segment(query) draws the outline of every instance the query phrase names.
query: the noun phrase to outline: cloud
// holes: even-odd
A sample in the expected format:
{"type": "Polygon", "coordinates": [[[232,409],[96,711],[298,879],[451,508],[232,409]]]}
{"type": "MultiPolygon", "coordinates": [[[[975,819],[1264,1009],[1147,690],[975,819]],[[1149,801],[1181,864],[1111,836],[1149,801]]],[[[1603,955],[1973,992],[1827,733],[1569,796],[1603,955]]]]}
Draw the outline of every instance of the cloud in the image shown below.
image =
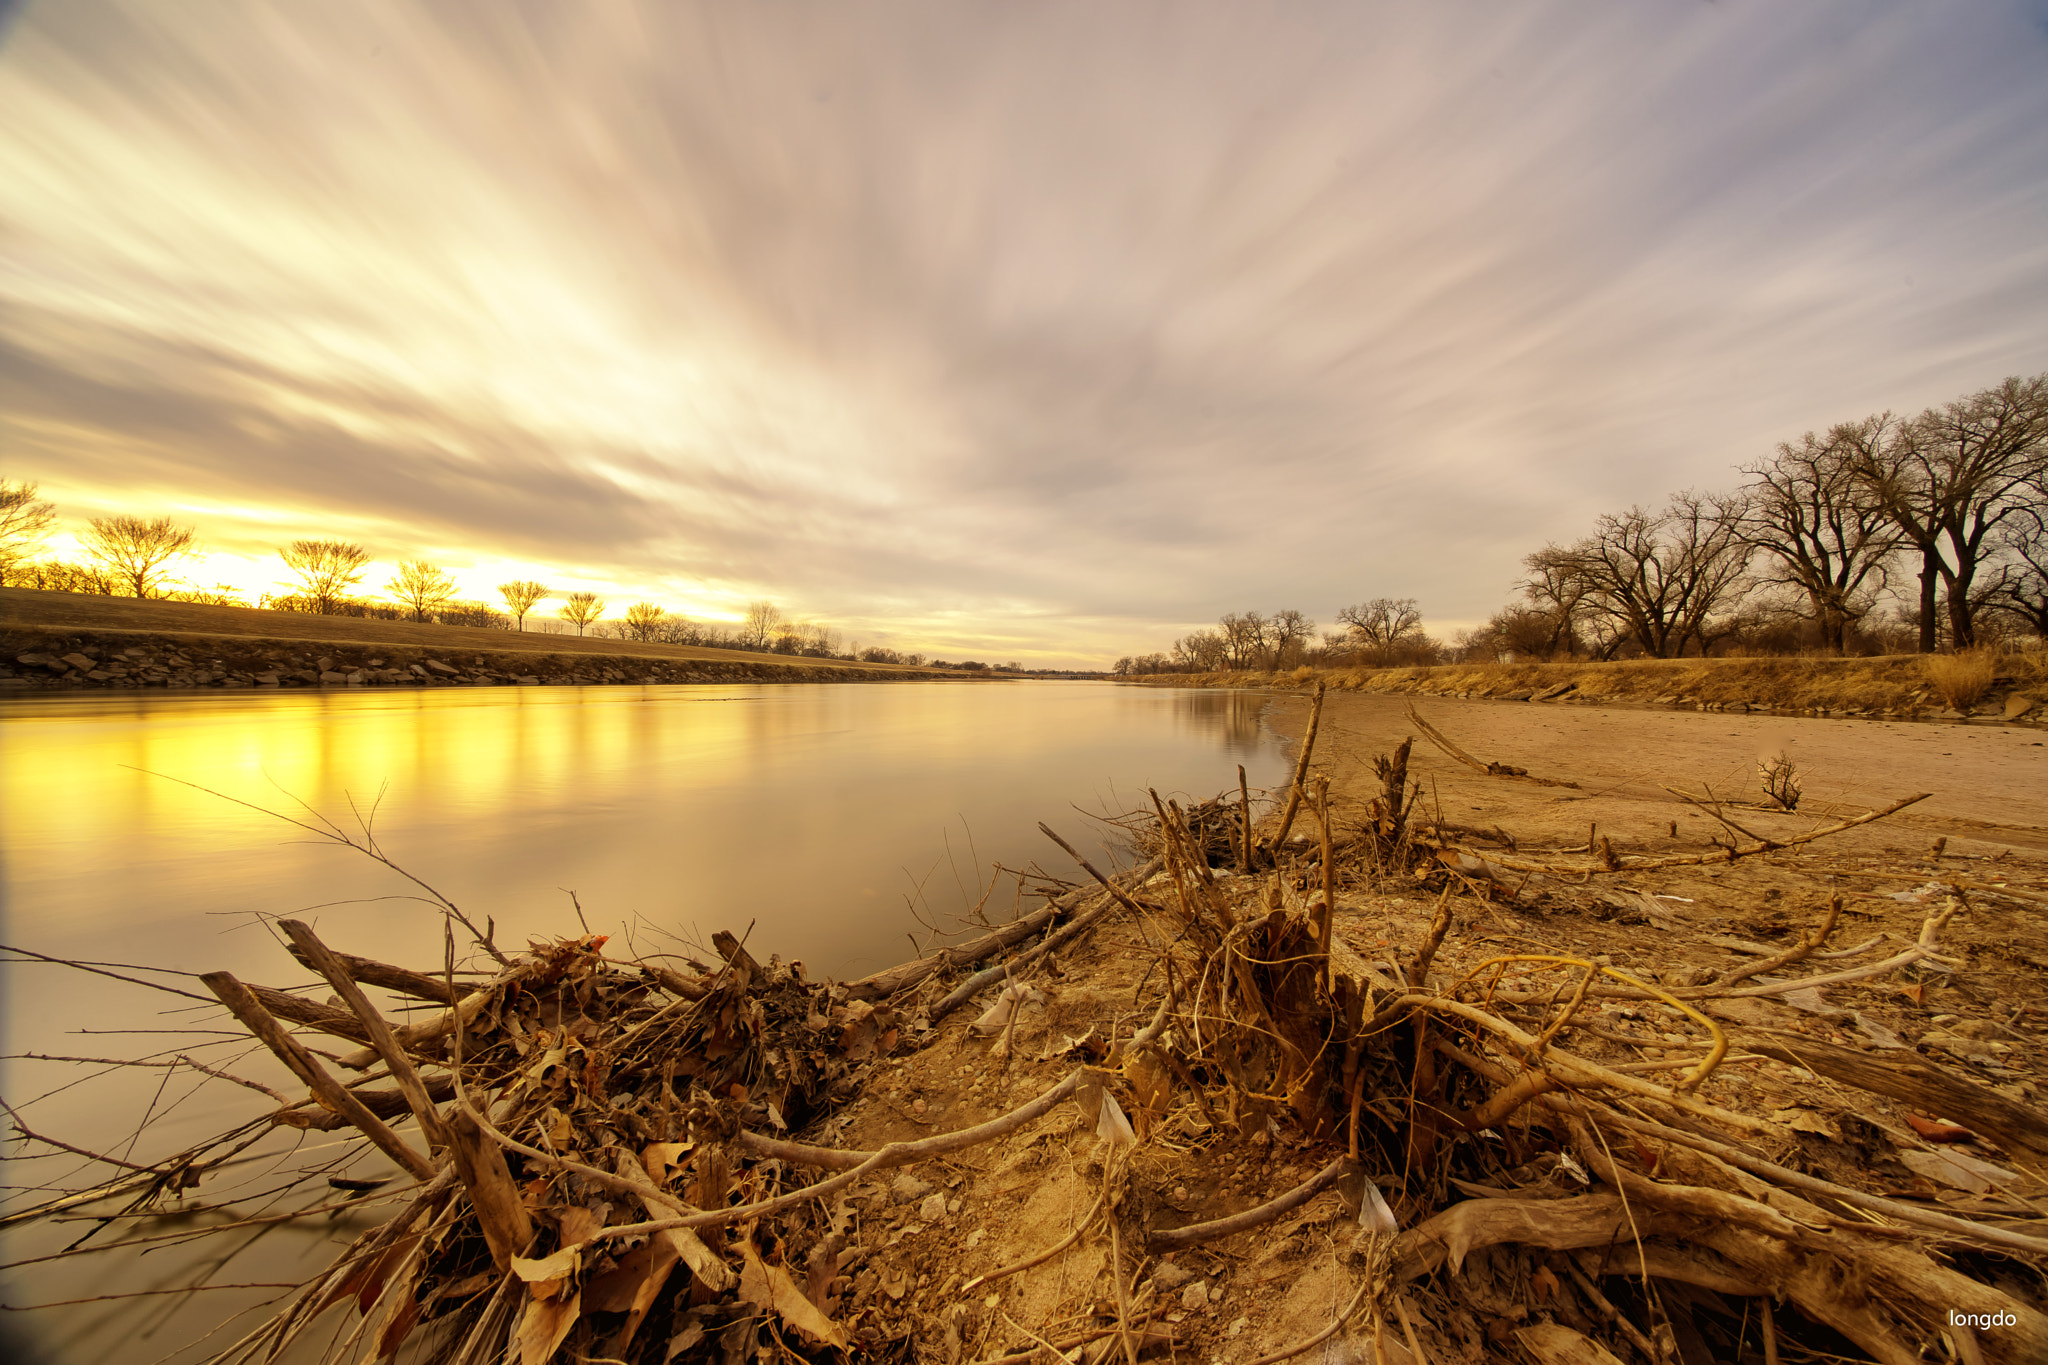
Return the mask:
{"type": "Polygon", "coordinates": [[[1912,409],[2048,363],[2048,49],[2038,12],[2000,5],[1435,6],[1402,14],[1349,5],[702,7],[698,6],[31,6],[0,53],[0,216],[13,248],[1,271],[0,422],[30,477],[143,498],[197,485],[618,583],[716,604],[766,594],[868,631],[981,633],[1073,657],[1149,648],[1223,610],[1415,595],[1436,618],[1478,618],[1503,599],[1526,550],[1579,533],[1599,511],[1734,478],[1734,467],[1804,429],[1883,407],[1912,409]]]}

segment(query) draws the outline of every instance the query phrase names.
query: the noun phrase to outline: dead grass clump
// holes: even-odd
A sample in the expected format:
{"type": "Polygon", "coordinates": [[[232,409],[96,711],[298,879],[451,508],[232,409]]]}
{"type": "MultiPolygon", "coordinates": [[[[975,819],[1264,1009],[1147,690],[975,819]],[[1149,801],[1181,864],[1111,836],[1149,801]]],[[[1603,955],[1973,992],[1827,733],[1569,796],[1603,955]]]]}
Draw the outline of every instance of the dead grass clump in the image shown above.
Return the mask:
{"type": "Polygon", "coordinates": [[[1965,712],[1983,699],[1993,685],[1997,670],[1997,656],[1988,649],[1970,649],[1947,655],[1930,655],[1922,661],[1927,680],[1953,709],[1965,712]]]}

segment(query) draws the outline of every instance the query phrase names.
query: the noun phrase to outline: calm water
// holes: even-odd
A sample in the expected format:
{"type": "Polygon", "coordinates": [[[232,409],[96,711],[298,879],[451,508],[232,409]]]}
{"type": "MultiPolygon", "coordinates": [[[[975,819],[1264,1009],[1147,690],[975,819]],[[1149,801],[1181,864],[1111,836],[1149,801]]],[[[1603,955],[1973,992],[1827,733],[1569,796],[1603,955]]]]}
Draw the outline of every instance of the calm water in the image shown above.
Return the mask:
{"type": "MultiPolygon", "coordinates": [[[[817,973],[854,976],[900,961],[980,894],[995,862],[1080,875],[1035,827],[1043,819],[1091,857],[1106,841],[1096,816],[1135,808],[1148,786],[1203,798],[1233,785],[1242,762],[1254,788],[1285,781],[1284,759],[1259,725],[1260,695],[1027,682],[816,686],[56,695],[0,703],[0,941],[49,956],[234,973],[274,985],[304,980],[257,917],[299,914],[339,949],[413,964],[440,962],[440,923],[395,873],[248,806],[371,832],[391,860],[497,927],[500,943],[578,932],[571,891],[593,930],[621,936],[642,954],[690,951],[721,927],[744,933],[753,952],[800,958],[817,973]]],[[[172,998],[55,966],[5,966],[6,1052],[129,1057],[187,1042],[186,1030],[216,1025],[172,998]]],[[[0,1091],[39,1131],[87,1146],[109,1145],[151,1104],[161,1116],[129,1153],[139,1160],[225,1126],[219,1086],[185,1100],[131,1071],[37,1099],[77,1073],[44,1061],[6,1061],[0,1091]]],[[[43,1321],[53,1359],[151,1360],[218,1319],[235,1294],[165,1320],[93,1309],[43,1321]]],[[[44,1301],[172,1282],[188,1263],[162,1254],[147,1261],[96,1258],[1,1274],[7,1303],[44,1301]]],[[[273,1236],[266,1254],[306,1263],[339,1228],[273,1236]]],[[[66,1164],[10,1162],[9,1186],[67,1176],[66,1164]]],[[[6,1241],[8,1261],[43,1248],[41,1235],[6,1241]]],[[[258,1280],[245,1255],[223,1274],[258,1280]]],[[[989,902],[1008,914],[1009,890],[989,902]]]]}

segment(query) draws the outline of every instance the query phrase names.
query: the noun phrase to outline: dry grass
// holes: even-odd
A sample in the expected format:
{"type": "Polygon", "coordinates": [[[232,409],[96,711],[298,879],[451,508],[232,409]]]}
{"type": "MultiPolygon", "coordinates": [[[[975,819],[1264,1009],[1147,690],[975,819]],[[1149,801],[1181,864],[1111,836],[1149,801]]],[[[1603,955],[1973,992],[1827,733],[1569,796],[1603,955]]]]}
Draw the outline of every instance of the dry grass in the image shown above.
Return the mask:
{"type": "Polygon", "coordinates": [[[1967,711],[1983,699],[1992,688],[1998,669],[1998,658],[1994,652],[1986,649],[1973,649],[1946,655],[1926,656],[1922,661],[1929,684],[1957,711],[1967,711]]]}
{"type": "MultiPolygon", "coordinates": [[[[1169,686],[1302,687],[1320,681],[1337,690],[1506,698],[1525,691],[1534,694],[1569,684],[1572,698],[1592,702],[1699,704],[1795,711],[1908,714],[1955,704],[1937,684],[1935,671],[1949,659],[1905,654],[1874,658],[1727,658],[1668,660],[1643,659],[1609,663],[1570,661],[1466,664],[1379,669],[1365,668],[1203,675],[1163,675],[1146,680],[1169,686]]],[[[1971,665],[1984,673],[1983,685],[1974,700],[2005,684],[2037,698],[2048,692],[2048,650],[2037,649],[2016,653],[1985,653],[1971,665]]]]}
{"type": "Polygon", "coordinates": [[[595,656],[708,661],[755,666],[785,665],[820,670],[859,668],[863,672],[921,672],[905,666],[777,656],[711,648],[397,621],[308,615],[280,611],[0,588],[0,626],[59,631],[256,638],[340,646],[399,646],[429,652],[476,652],[595,656]]]}

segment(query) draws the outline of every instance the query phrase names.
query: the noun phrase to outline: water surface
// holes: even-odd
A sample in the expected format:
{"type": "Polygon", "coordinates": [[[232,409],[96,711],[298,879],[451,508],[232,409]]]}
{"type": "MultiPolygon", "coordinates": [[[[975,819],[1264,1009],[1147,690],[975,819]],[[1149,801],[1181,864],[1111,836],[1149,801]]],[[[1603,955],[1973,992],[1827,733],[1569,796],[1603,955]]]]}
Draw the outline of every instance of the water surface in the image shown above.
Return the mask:
{"type": "MultiPolygon", "coordinates": [[[[801,958],[814,972],[853,977],[903,960],[980,896],[995,862],[1080,875],[1035,826],[1044,819],[1089,856],[1115,854],[1097,817],[1136,808],[1147,789],[1200,798],[1234,786],[1239,762],[1255,788],[1285,781],[1285,762],[1257,719],[1265,698],[1254,694],[1028,682],[634,688],[517,688],[255,693],[70,693],[0,703],[0,863],[6,893],[3,942],[55,957],[235,974],[274,985],[304,981],[262,920],[297,914],[342,950],[423,966],[441,961],[440,920],[396,872],[262,811],[333,824],[453,899],[506,944],[580,931],[572,891],[590,928],[641,954],[699,952],[720,927],[746,934],[755,954],[801,958]]],[[[59,966],[6,966],[6,1052],[119,1057],[190,1047],[218,1060],[247,1050],[207,1008],[59,966]]],[[[0,1074],[0,1090],[40,1131],[140,1161],[222,1128],[258,1097],[127,1072],[37,1098],[76,1077],[76,1066],[12,1059],[0,1074]],[[155,1121],[133,1144],[121,1137],[144,1111],[155,1121]]],[[[54,1358],[151,1361],[221,1315],[232,1293],[161,1320],[129,1308],[34,1316],[54,1358]]],[[[86,1260],[8,1274],[8,1302],[37,1302],[177,1282],[190,1263],[162,1254],[146,1260],[86,1260]]],[[[342,1227],[289,1227],[221,1271],[252,1280],[251,1260],[309,1270],[342,1227]]],[[[67,1159],[13,1165],[11,1183],[85,1179],[67,1159]]],[[[1013,911],[1007,888],[988,902],[995,919],[1013,911]]],[[[43,1237],[8,1238],[10,1261],[43,1237]]]]}

